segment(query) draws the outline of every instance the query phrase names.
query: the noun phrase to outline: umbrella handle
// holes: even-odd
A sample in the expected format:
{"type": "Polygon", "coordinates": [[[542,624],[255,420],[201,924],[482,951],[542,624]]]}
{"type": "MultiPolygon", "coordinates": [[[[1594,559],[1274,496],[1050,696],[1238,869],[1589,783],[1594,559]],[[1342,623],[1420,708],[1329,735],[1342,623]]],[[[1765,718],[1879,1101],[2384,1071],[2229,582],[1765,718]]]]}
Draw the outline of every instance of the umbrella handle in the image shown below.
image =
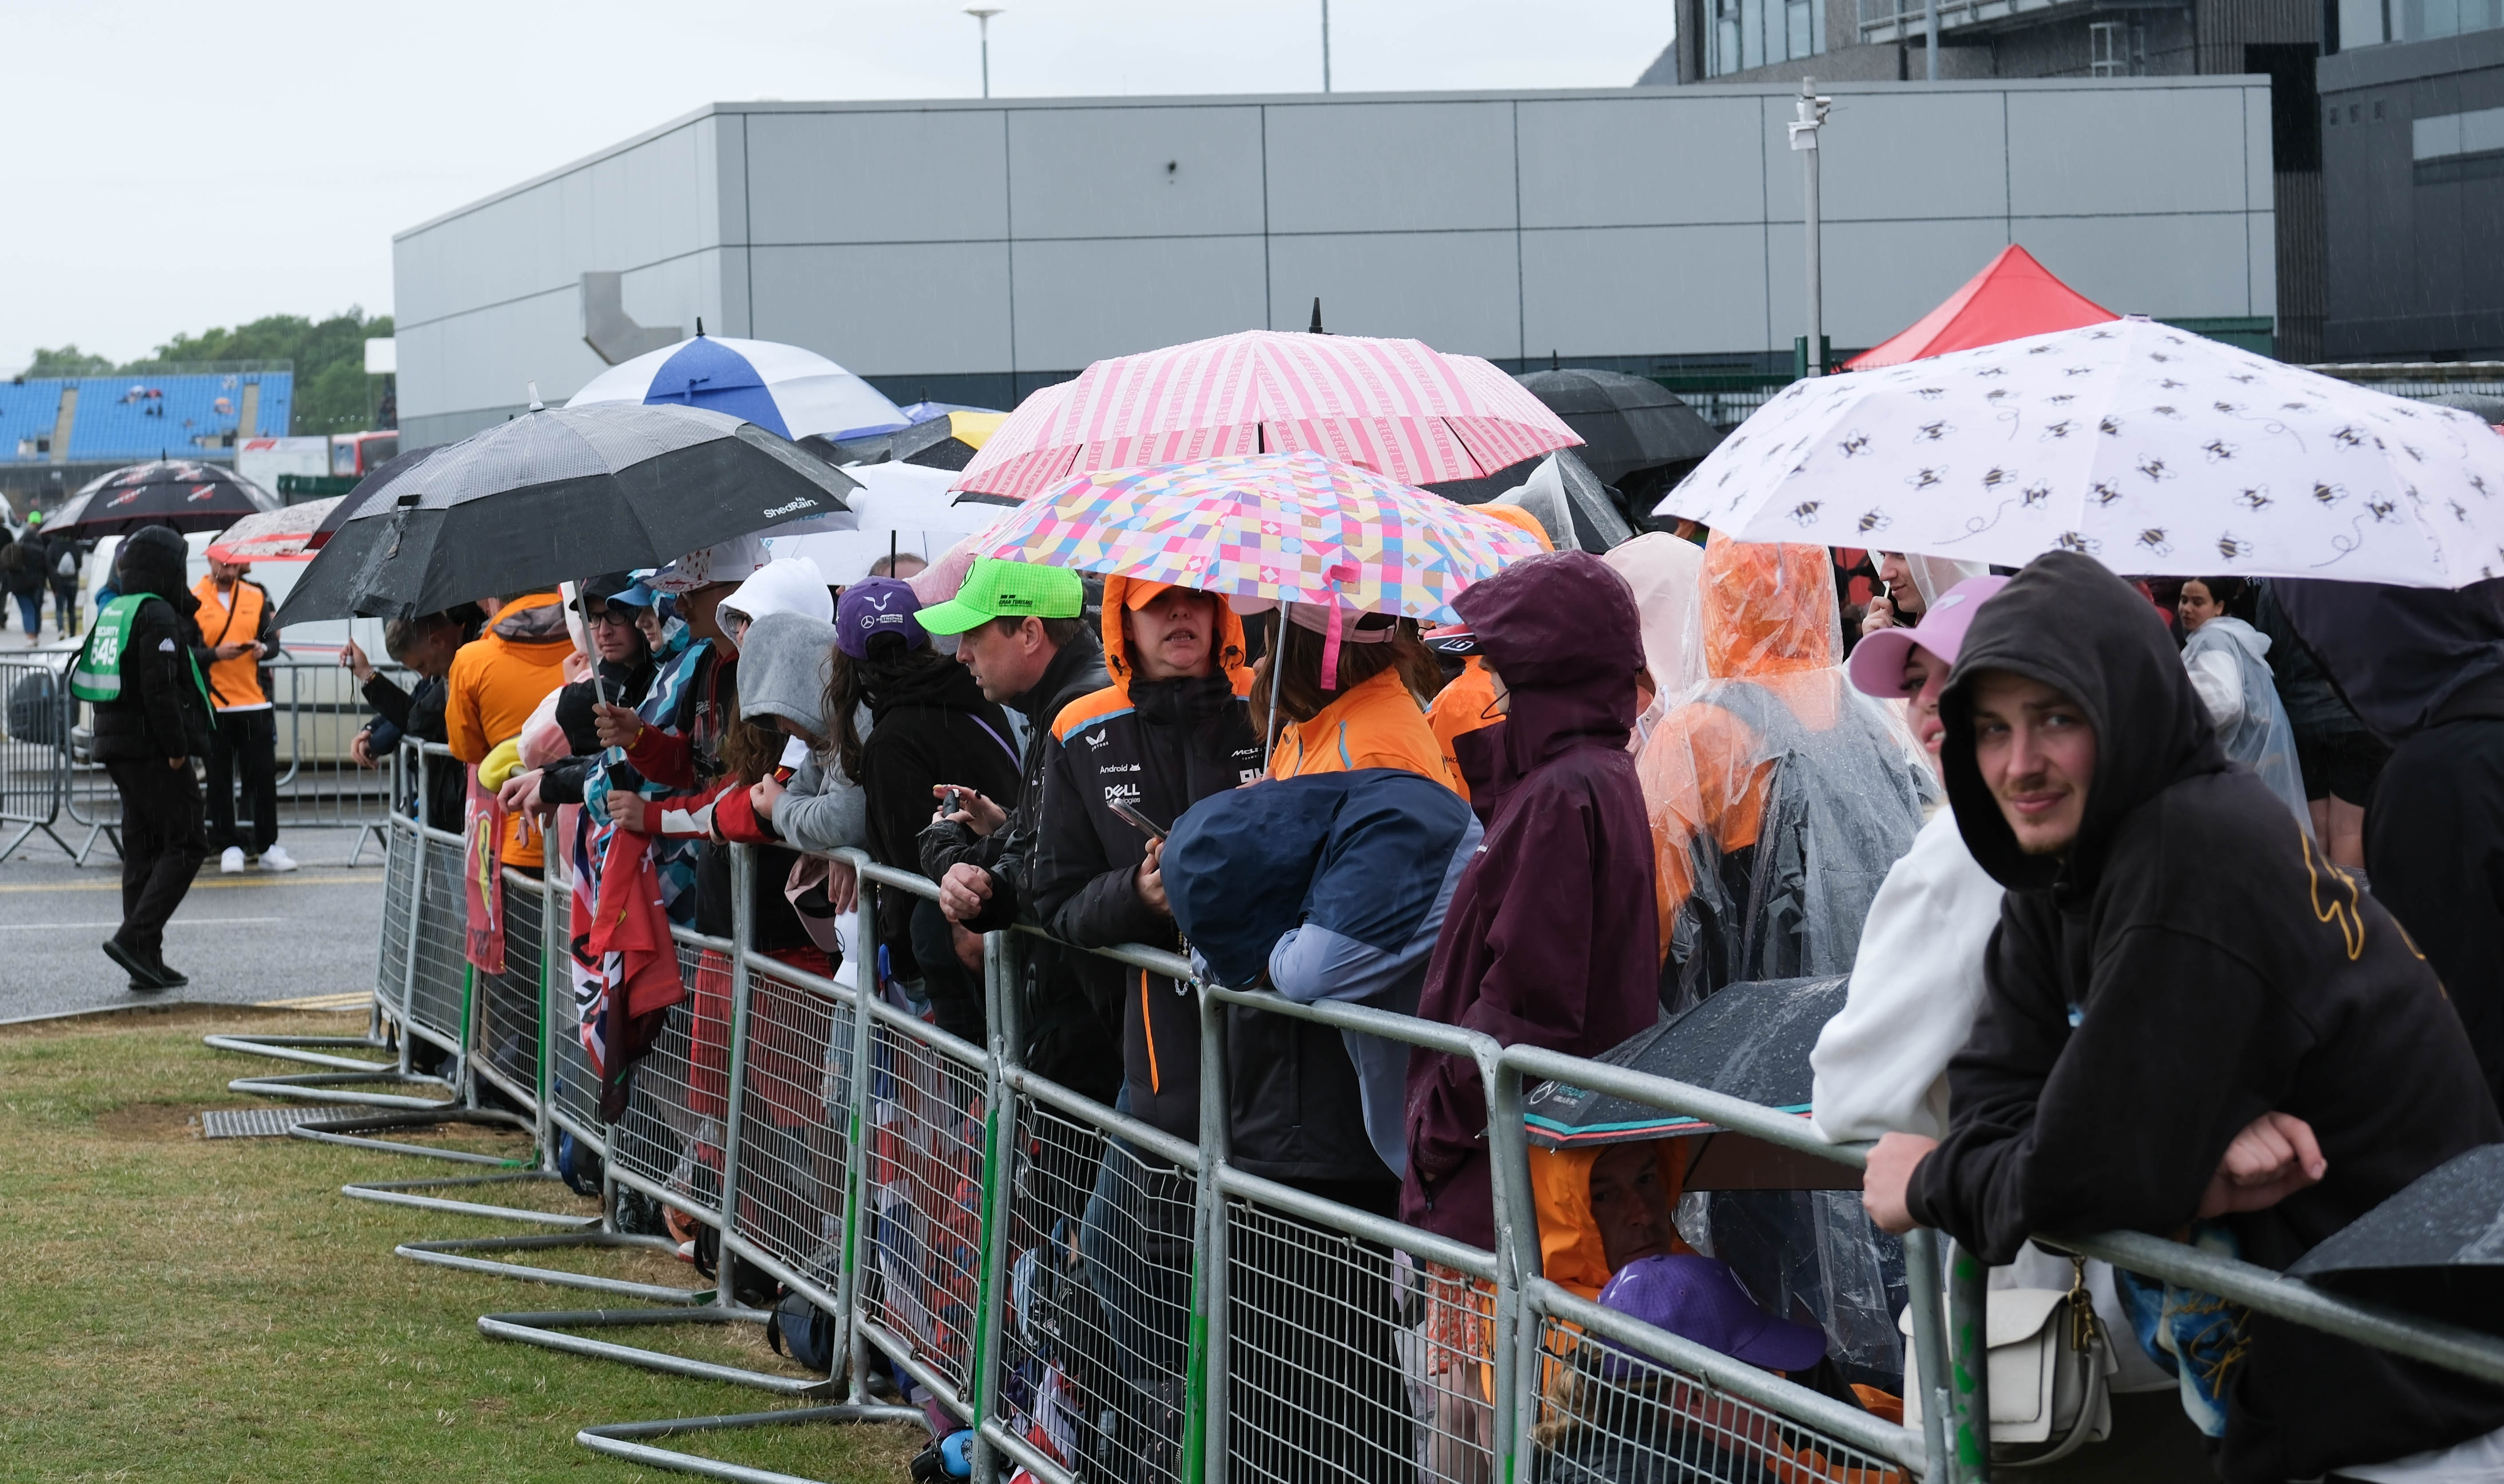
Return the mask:
{"type": "Polygon", "coordinates": [[[593,627],[587,601],[587,578],[575,581],[576,609],[583,623],[584,656],[590,671],[595,689],[595,702],[603,706],[609,704],[604,678],[600,673],[596,642],[593,636],[593,627]]]}

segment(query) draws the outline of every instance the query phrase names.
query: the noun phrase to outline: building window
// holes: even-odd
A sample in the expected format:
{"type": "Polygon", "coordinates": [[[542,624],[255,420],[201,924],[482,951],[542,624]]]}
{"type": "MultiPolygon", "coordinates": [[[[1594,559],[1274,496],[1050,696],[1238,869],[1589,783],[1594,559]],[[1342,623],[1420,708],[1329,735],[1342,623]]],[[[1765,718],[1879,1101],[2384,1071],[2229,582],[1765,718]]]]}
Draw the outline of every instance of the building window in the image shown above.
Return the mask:
{"type": "Polygon", "coordinates": [[[2144,34],[2136,18],[2093,22],[2090,26],[2090,72],[2095,77],[2123,77],[2143,75],[2145,70],[2144,34]]]}
{"type": "Polygon", "coordinates": [[[2412,125],[2412,152],[2417,185],[2443,184],[2504,174],[2504,107],[2416,119],[2412,125]]]}
{"type": "Polygon", "coordinates": [[[2338,0],[2339,46],[2342,51],[2388,42],[2404,42],[2443,38],[2504,27],[2504,0],[2338,0]]]}
{"type": "Polygon", "coordinates": [[[1706,77],[1721,77],[1771,64],[1820,55],[1827,49],[1824,0],[1708,0],[1710,22],[1705,68],[1706,77]]]}

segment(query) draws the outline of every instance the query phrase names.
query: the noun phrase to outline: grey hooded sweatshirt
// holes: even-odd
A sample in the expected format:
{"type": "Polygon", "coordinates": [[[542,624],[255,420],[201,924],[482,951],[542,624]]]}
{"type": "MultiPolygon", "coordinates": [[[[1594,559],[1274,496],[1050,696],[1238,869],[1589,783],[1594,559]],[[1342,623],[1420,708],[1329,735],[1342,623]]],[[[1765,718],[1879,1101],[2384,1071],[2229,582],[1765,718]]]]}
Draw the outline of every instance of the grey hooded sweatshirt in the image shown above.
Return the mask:
{"type": "MultiPolygon", "coordinates": [[[[832,731],[822,712],[836,632],[832,624],[800,612],[769,612],[753,619],[741,647],[738,676],[742,716],[760,721],[786,718],[821,745],[832,731]]],[[[774,809],[772,827],[791,847],[819,854],[862,846],[866,839],[866,804],[864,791],[822,758],[817,746],[804,744],[786,751],[785,763],[798,759],[784,793],[774,809]]]]}

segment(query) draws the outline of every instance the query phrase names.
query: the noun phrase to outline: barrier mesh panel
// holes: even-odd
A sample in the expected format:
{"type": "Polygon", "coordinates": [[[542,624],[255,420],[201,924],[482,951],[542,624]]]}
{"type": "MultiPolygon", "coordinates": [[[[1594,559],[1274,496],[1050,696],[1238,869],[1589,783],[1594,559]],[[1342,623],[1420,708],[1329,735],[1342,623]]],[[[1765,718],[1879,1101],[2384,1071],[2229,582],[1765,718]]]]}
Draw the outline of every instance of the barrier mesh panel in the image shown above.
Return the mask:
{"type": "Polygon", "coordinates": [[[1629,1478],[1692,1480],[1696,1484],[1755,1484],[1766,1480],[1850,1484],[1899,1484],[1904,1475],[1891,1464],[1679,1371],[1660,1361],[1584,1334],[1569,1324],[1546,1317],[1538,1321],[1539,1393],[1529,1443],[1539,1459],[1535,1476],[1551,1484],[1608,1484],[1629,1478]]]}
{"type": "Polygon", "coordinates": [[[543,999],[542,973],[545,889],[539,880],[508,869],[504,879],[504,966],[501,973],[476,975],[474,993],[479,1015],[479,1053],[482,1063],[536,1113],[539,1045],[543,999]]]}
{"type": "Polygon", "coordinates": [[[407,985],[407,947],[417,889],[415,835],[413,829],[396,820],[385,827],[383,910],[375,985],[377,998],[392,1018],[398,1019],[405,1010],[402,1001],[407,985]]]}
{"type": "Polygon", "coordinates": [[[907,1031],[882,1022],[874,1033],[869,1099],[865,1202],[869,1240],[863,1269],[875,1276],[864,1314],[966,1396],[972,1355],[983,1251],[984,1077],[907,1031]]]}
{"type": "Polygon", "coordinates": [[[1180,1479],[1189,1408],[1196,1172],[1172,1165],[1057,1109],[1022,1100],[1016,1144],[1020,1156],[1009,1245],[1013,1301],[1002,1396],[1044,1432],[1077,1475],[1151,1482],[1180,1479]]]}
{"type": "Polygon", "coordinates": [[[426,841],[415,979],[410,1001],[410,1020],[445,1042],[458,1046],[463,1027],[463,1003],[467,981],[466,937],[467,907],[462,871],[462,851],[458,840],[437,836],[426,841]]]}
{"type": "Polygon", "coordinates": [[[854,1026],[852,1007],[767,971],[752,970],[741,1125],[738,1231],[832,1295],[841,1268],[842,1216],[846,1178],[854,1026]]]}
{"type": "Polygon", "coordinates": [[[680,931],[677,943],[681,980],[693,990],[690,999],[670,1011],[667,1028],[651,1050],[634,1065],[632,1090],[622,1119],[609,1129],[609,1157],[616,1166],[663,1186],[684,1210],[719,1220],[729,1018],[729,978],[726,947],[707,947],[711,941],[680,931]]]}
{"type": "Polygon", "coordinates": [[[1231,1452],[1233,1476],[1243,1479],[1407,1481],[1417,1476],[1411,1403],[1398,1342],[1400,1284],[1391,1251],[1236,1197],[1228,1203],[1231,1452]]]}

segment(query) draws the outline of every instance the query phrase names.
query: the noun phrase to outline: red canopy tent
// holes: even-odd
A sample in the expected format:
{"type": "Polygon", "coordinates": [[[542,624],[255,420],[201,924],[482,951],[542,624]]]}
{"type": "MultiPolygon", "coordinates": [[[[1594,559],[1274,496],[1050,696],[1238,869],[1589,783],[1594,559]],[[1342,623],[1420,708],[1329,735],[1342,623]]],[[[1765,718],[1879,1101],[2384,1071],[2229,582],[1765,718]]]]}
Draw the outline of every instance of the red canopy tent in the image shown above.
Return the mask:
{"type": "Polygon", "coordinates": [[[2049,272],[2020,245],[2005,247],[1985,268],[1912,327],[1844,363],[1847,370],[1870,369],[2019,338],[2115,320],[2119,317],[2074,292],[2049,272]]]}

